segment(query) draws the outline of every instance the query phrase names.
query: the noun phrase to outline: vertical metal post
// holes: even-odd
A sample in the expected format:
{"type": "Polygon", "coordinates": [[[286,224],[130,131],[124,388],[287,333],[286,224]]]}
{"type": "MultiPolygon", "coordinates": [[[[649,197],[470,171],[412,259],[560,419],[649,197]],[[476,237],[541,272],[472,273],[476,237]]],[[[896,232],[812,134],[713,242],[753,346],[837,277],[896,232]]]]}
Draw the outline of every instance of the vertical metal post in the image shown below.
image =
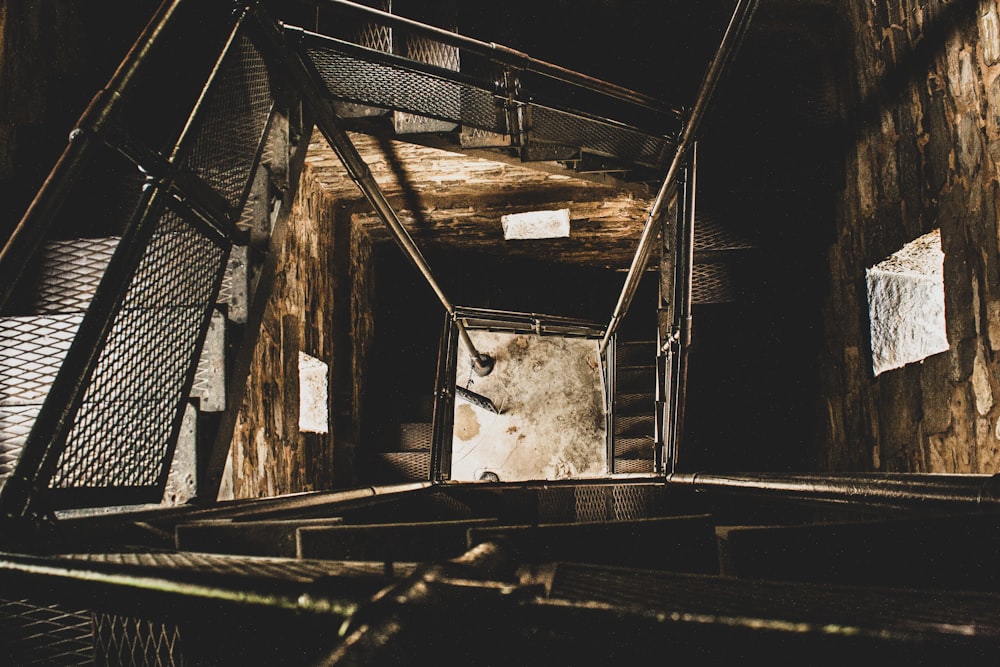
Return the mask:
{"type": "Polygon", "coordinates": [[[469,352],[477,375],[487,375],[492,371],[495,359],[477,350],[464,324],[455,314],[455,308],[433,275],[425,259],[378,185],[369,168],[340,124],[339,119],[319,90],[319,86],[298,56],[288,47],[274,22],[256,3],[253,9],[270,51],[278,56],[312,113],[317,127],[346,168],[350,176],[388,229],[399,246],[422,275],[454,322],[461,339],[469,352]]]}
{"type": "Polygon", "coordinates": [[[679,336],[677,344],[676,390],[673,397],[674,405],[674,416],[671,432],[672,447],[670,465],[670,472],[674,472],[677,460],[677,448],[683,433],[685,410],[689,352],[692,339],[692,324],[694,243],[696,211],[697,169],[697,144],[691,149],[684,194],[684,209],[680,237],[681,241],[679,250],[681,258],[678,272],[683,274],[683,281],[678,291],[680,308],[677,317],[679,336]]]}

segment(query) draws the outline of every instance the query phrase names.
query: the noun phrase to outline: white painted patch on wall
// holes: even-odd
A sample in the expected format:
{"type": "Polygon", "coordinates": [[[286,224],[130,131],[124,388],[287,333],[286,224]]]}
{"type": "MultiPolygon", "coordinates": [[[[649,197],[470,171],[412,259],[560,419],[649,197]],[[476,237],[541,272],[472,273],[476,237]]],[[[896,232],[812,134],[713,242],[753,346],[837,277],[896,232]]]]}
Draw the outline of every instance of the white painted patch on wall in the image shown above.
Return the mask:
{"type": "Polygon", "coordinates": [[[873,365],[874,375],[918,361],[949,349],[946,332],[944,301],[943,260],[939,230],[935,230],[912,241],[885,260],[866,270],[873,365]]]}
{"type": "Polygon", "coordinates": [[[503,215],[501,219],[505,240],[518,239],[530,239],[563,238],[570,236],[570,221],[569,208],[547,211],[536,211],[503,215]]]}
{"type": "Polygon", "coordinates": [[[304,432],[325,434],[329,431],[328,422],[328,366],[325,362],[299,351],[298,369],[299,375],[299,431],[304,432]]]}

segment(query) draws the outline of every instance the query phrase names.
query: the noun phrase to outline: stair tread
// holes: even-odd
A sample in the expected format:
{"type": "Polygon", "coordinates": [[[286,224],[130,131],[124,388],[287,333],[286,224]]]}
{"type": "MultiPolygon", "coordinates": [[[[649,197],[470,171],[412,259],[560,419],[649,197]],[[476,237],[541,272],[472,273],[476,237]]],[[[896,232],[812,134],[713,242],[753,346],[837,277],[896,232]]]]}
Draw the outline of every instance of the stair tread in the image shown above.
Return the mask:
{"type": "Polygon", "coordinates": [[[651,436],[648,437],[634,438],[620,438],[616,437],[614,441],[614,453],[616,459],[634,459],[647,458],[652,459],[654,451],[654,438],[651,436]]]}
{"type": "Polygon", "coordinates": [[[628,415],[616,414],[614,418],[614,432],[616,436],[637,438],[647,436],[652,437],[654,425],[654,416],[651,414],[642,414],[628,415]]]}
{"type": "Polygon", "coordinates": [[[398,433],[398,450],[405,451],[429,451],[431,447],[433,434],[433,425],[429,422],[407,422],[399,424],[398,433]]]}
{"type": "Polygon", "coordinates": [[[980,590],[1000,590],[1000,573],[995,572],[995,563],[1000,557],[1000,516],[990,515],[948,516],[784,526],[750,527],[727,527],[718,531],[725,569],[735,576],[772,579],[863,585],[966,588],[980,590]]]}
{"type": "Polygon", "coordinates": [[[615,471],[616,474],[630,474],[654,473],[655,463],[652,457],[648,458],[624,458],[616,457],[614,461],[615,471]]]}
{"type": "Polygon", "coordinates": [[[337,525],[343,522],[341,516],[315,519],[291,519],[248,521],[208,520],[178,524],[175,528],[175,548],[189,551],[275,557],[296,557],[296,532],[300,527],[337,525]]]}
{"type": "Polygon", "coordinates": [[[412,450],[408,451],[378,452],[374,453],[375,461],[375,469],[372,474],[377,481],[427,481],[430,477],[431,454],[429,450],[412,450]]]}
{"type": "Polygon", "coordinates": [[[546,524],[532,525],[509,525],[470,528],[469,533],[469,546],[502,538],[516,550],[521,562],[539,563],[565,561],[584,562],[700,573],[716,573],[718,569],[717,547],[712,516],[707,514],[648,518],[606,522],[546,524]]]}
{"type": "Polygon", "coordinates": [[[467,531],[473,528],[497,525],[498,519],[486,518],[423,522],[320,526],[300,528],[297,532],[297,555],[301,558],[315,558],[370,561],[417,561],[438,560],[458,556],[466,551],[467,531]]]}

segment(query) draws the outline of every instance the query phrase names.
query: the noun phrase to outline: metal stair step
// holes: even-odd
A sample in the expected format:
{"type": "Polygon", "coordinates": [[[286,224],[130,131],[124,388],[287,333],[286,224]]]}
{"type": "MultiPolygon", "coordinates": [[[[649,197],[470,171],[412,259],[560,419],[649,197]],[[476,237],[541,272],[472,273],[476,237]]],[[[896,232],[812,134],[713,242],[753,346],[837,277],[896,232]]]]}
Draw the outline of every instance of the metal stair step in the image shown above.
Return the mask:
{"type": "Polygon", "coordinates": [[[712,515],[698,515],[650,518],[624,521],[520,526],[477,527],[469,530],[469,547],[485,542],[501,540],[515,549],[520,563],[547,563],[563,561],[579,562],[695,573],[714,574],[718,572],[718,555],[712,515]]]}
{"type": "Polygon", "coordinates": [[[651,366],[655,365],[656,353],[656,343],[652,340],[646,341],[617,341],[615,348],[615,354],[616,362],[619,367],[635,365],[638,366],[651,366]]]}
{"type": "Polygon", "coordinates": [[[651,458],[623,458],[615,457],[614,464],[615,473],[619,474],[626,473],[636,474],[641,473],[654,473],[654,460],[651,458]]]}
{"type": "Polygon", "coordinates": [[[614,436],[623,438],[634,437],[652,436],[654,428],[654,417],[651,410],[649,414],[633,415],[623,415],[616,413],[614,420],[614,436]]]}
{"type": "Polygon", "coordinates": [[[304,527],[297,529],[297,555],[301,558],[315,558],[341,560],[415,562],[453,558],[465,552],[468,540],[467,533],[472,528],[496,525],[496,518],[482,518],[445,521],[304,527]]]}
{"type": "Polygon", "coordinates": [[[1000,514],[923,517],[903,519],[760,527],[736,526],[719,528],[720,552],[724,573],[739,577],[840,584],[1000,591],[1000,575],[995,566],[1000,557],[1000,514]]]}
{"type": "Polygon", "coordinates": [[[636,459],[653,458],[653,453],[654,439],[651,433],[649,436],[631,437],[616,437],[614,443],[614,451],[616,459],[636,459]]]}
{"type": "Polygon", "coordinates": [[[655,366],[617,366],[615,374],[615,389],[617,394],[653,393],[655,389],[655,366]]]}
{"type": "MultiPolygon", "coordinates": [[[[41,247],[31,269],[37,277],[32,287],[15,296],[7,311],[21,315],[63,315],[86,312],[120,240],[118,237],[104,237],[50,241],[41,247]]],[[[246,246],[233,246],[225,271],[217,302],[228,306],[228,317],[235,322],[245,322],[248,308],[248,250],[246,246]]]]}
{"type": "Polygon", "coordinates": [[[431,455],[429,451],[415,451],[379,452],[374,454],[374,467],[373,474],[376,481],[382,482],[405,481],[425,481],[430,479],[431,455]]]}
{"type": "Polygon", "coordinates": [[[176,548],[180,550],[241,555],[280,557],[296,557],[296,534],[298,529],[304,527],[322,527],[341,524],[344,520],[340,517],[329,518],[235,521],[226,519],[208,520],[178,524],[174,530],[176,548]]]}
{"type": "Polygon", "coordinates": [[[83,318],[83,314],[59,314],[0,318],[0,405],[22,405],[39,404],[45,399],[83,318]]]}
{"type": "MultiPolygon", "coordinates": [[[[0,318],[0,406],[31,405],[39,406],[48,394],[83,319],[83,313],[49,314],[0,318]]],[[[225,385],[225,325],[223,316],[217,310],[213,315],[200,359],[191,396],[200,399],[201,411],[220,411],[226,408],[225,385]]],[[[2,419],[0,420],[0,433],[4,432],[2,419]]]]}
{"type": "Polygon", "coordinates": [[[651,389],[649,392],[637,393],[620,393],[615,396],[615,414],[624,416],[652,414],[655,408],[655,395],[651,389]]]}
{"type": "Polygon", "coordinates": [[[400,423],[399,430],[398,449],[404,451],[429,451],[431,447],[433,430],[431,423],[425,422],[418,422],[414,423],[400,423]]]}

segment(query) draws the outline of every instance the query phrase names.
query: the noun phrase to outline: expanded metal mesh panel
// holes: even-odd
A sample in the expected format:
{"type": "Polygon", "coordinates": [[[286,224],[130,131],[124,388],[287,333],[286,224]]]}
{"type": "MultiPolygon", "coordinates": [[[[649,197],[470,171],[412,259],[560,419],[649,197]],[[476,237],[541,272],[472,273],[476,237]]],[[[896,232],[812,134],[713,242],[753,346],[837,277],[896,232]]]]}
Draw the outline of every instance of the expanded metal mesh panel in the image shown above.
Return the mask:
{"type": "Polygon", "coordinates": [[[40,605],[28,600],[0,600],[0,655],[13,667],[32,665],[63,666],[94,665],[94,648],[92,630],[92,616],[90,611],[63,607],[59,605],[40,605]]]}
{"type": "Polygon", "coordinates": [[[723,225],[712,219],[706,218],[698,218],[695,225],[694,240],[694,247],[696,251],[707,250],[727,250],[748,249],[754,246],[751,240],[737,231],[723,225]]]}
{"type": "Polygon", "coordinates": [[[569,146],[577,146],[592,152],[610,156],[626,158],[637,163],[656,166],[662,162],[670,142],[665,138],[650,135],[626,128],[537,105],[529,105],[530,120],[529,135],[532,140],[544,141],[569,146]]]}
{"type": "Polygon", "coordinates": [[[537,514],[539,523],[564,523],[576,521],[575,491],[573,487],[561,486],[562,487],[545,488],[537,490],[537,514]]]}
{"type": "Polygon", "coordinates": [[[614,443],[614,451],[616,457],[632,458],[652,458],[653,454],[653,437],[651,433],[648,437],[616,437],[614,443]]]}
{"type": "Polygon", "coordinates": [[[0,318],[0,405],[19,405],[40,403],[48,393],[83,318],[82,314],[15,317],[0,318]]]}
{"type": "Polygon", "coordinates": [[[133,278],[100,357],[50,484],[54,488],[132,486],[151,486],[164,478],[168,463],[171,430],[184,397],[184,386],[191,368],[198,358],[198,339],[220,279],[226,253],[223,247],[172,213],[164,213],[133,278]]]}
{"type": "Polygon", "coordinates": [[[652,435],[653,427],[652,411],[654,406],[651,400],[647,405],[649,410],[648,414],[634,415],[616,415],[615,418],[614,428],[616,435],[629,436],[633,436],[652,435]]]}
{"type": "MultiPolygon", "coordinates": [[[[385,52],[393,52],[393,29],[388,26],[366,21],[360,21],[351,29],[346,31],[347,36],[358,44],[385,52]]],[[[360,0],[360,4],[388,13],[392,11],[390,0],[360,0]]],[[[350,18],[341,16],[337,20],[337,28],[343,28],[344,24],[350,25],[354,21],[350,18]]],[[[344,30],[339,30],[337,34],[344,34],[344,30]]]]}
{"type": "Polygon", "coordinates": [[[272,103],[272,98],[267,69],[260,54],[247,37],[239,36],[224,59],[218,74],[212,84],[201,113],[200,124],[187,163],[188,167],[214,187],[232,206],[240,208],[264,133],[272,103]]]}
{"type": "Polygon", "coordinates": [[[615,458],[615,473],[629,473],[633,474],[648,473],[654,472],[654,462],[651,458],[647,459],[615,458]]]}
{"type": "Polygon", "coordinates": [[[723,263],[703,263],[693,265],[692,290],[692,301],[696,304],[702,304],[732,302],[736,298],[734,281],[729,266],[723,263]]]}
{"type": "Polygon", "coordinates": [[[609,517],[608,504],[609,506],[610,492],[609,487],[604,486],[584,485],[574,488],[575,518],[576,522],[593,522],[606,521],[609,517]]]}
{"type": "Polygon", "coordinates": [[[968,628],[979,634],[995,634],[1000,613],[1000,599],[993,595],[933,593],[898,589],[880,589],[871,591],[804,584],[740,580],[695,576],[680,576],[644,571],[560,564],[554,577],[550,597],[562,599],[596,601],[625,607],[684,612],[734,619],[777,619],[789,621],[885,629],[896,628],[911,631],[968,628]]]}
{"type": "Polygon", "coordinates": [[[409,451],[405,452],[376,453],[377,465],[381,468],[380,473],[395,480],[428,480],[430,476],[431,456],[429,451],[409,451]]]}
{"type": "Polygon", "coordinates": [[[61,314],[86,311],[118,242],[117,237],[49,242],[41,251],[41,272],[32,311],[41,314],[61,314]]]}
{"type": "Polygon", "coordinates": [[[654,516],[657,506],[656,499],[659,492],[657,488],[632,484],[583,484],[575,486],[543,489],[538,489],[538,523],[598,522],[636,519],[654,516]]]}
{"type": "Polygon", "coordinates": [[[658,508],[657,500],[661,492],[658,488],[628,484],[611,486],[614,520],[632,520],[656,516],[658,508]]]}
{"type": "MultiPolygon", "coordinates": [[[[127,553],[93,553],[64,555],[59,557],[80,561],[146,568],[162,568],[193,573],[221,575],[279,580],[289,582],[308,583],[318,579],[330,577],[377,577],[385,575],[385,565],[381,562],[341,561],[306,559],[235,556],[188,552],[131,552],[127,553]]],[[[395,575],[404,576],[415,568],[414,564],[398,564],[395,575]]]]}
{"type": "MultiPolygon", "coordinates": [[[[356,42],[361,45],[388,53],[392,51],[392,29],[388,27],[372,23],[366,23],[357,32],[356,42]]],[[[389,11],[387,6],[378,8],[384,11],[389,11]]]]}
{"type": "Polygon", "coordinates": [[[94,663],[100,665],[169,666],[184,665],[180,630],[176,625],[150,621],[145,619],[102,613],[94,615],[94,663]]]}
{"type": "Polygon", "coordinates": [[[435,65],[449,70],[458,71],[460,67],[460,60],[459,49],[441,42],[417,35],[404,33],[403,38],[403,53],[409,58],[416,61],[435,65]]]}
{"type": "MultiPolygon", "coordinates": [[[[498,113],[497,103],[492,92],[405,67],[399,59],[392,65],[359,58],[328,48],[314,47],[307,49],[307,54],[321,75],[330,95],[337,99],[379,106],[447,120],[502,133],[507,131],[502,115],[498,113]]],[[[373,53],[373,58],[388,56],[373,53]]]]}
{"type": "Polygon", "coordinates": [[[26,405],[24,406],[0,406],[0,483],[12,473],[39,411],[41,405],[26,405]]]}
{"type": "Polygon", "coordinates": [[[654,399],[652,391],[645,393],[636,393],[620,394],[615,397],[615,407],[618,414],[630,414],[643,413],[650,414],[654,409],[654,399]]]}

